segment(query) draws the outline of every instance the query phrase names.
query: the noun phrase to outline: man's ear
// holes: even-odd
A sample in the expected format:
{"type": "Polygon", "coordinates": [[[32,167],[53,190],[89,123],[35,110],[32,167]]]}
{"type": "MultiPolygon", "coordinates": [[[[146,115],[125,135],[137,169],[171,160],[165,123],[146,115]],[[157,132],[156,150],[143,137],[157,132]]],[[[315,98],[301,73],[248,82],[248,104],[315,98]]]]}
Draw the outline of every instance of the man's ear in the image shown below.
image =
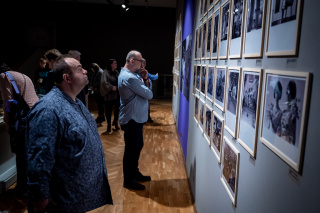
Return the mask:
{"type": "Polygon", "coordinates": [[[71,79],[69,75],[70,74],[63,74],[63,80],[68,83],[71,83],[71,79]]]}

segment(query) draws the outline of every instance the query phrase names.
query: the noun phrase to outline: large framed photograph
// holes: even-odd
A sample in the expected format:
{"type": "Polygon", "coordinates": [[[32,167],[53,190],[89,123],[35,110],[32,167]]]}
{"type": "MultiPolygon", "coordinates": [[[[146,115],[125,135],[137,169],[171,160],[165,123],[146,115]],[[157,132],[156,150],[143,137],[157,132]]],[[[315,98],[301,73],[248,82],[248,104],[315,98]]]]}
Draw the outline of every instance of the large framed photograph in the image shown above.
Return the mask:
{"type": "Polygon", "coordinates": [[[191,71],[192,67],[191,68],[192,57],[191,53],[192,47],[192,35],[189,35],[182,43],[182,50],[181,61],[180,82],[180,91],[185,97],[188,102],[189,102],[189,97],[190,75],[191,71]]]}
{"type": "Polygon", "coordinates": [[[207,105],[206,106],[205,111],[206,109],[205,122],[204,135],[210,147],[211,136],[212,122],[212,115],[213,111],[211,107],[207,105]]]}
{"type": "Polygon", "coordinates": [[[202,133],[203,133],[204,129],[205,115],[205,108],[206,104],[205,103],[201,98],[199,104],[200,104],[199,113],[199,126],[202,133]]]}
{"type": "Polygon", "coordinates": [[[244,47],[243,54],[245,58],[260,58],[262,57],[264,42],[264,35],[266,11],[266,4],[267,0],[247,0],[245,8],[246,12],[245,24],[244,35],[244,47]]]}
{"type": "Polygon", "coordinates": [[[220,6],[218,9],[214,11],[213,15],[212,30],[212,42],[211,55],[211,59],[218,59],[219,45],[220,26],[220,6]]]}
{"type": "Polygon", "coordinates": [[[298,52],[299,40],[300,34],[301,16],[302,0],[270,0],[269,9],[269,16],[267,36],[266,50],[265,54],[268,56],[297,56],[298,52]]]}
{"type": "Polygon", "coordinates": [[[227,87],[226,102],[225,123],[225,128],[232,136],[232,137],[236,138],[237,132],[237,123],[239,111],[239,98],[240,92],[241,72],[241,68],[239,67],[230,67],[228,68],[227,77],[227,83],[226,89],[227,87]]]}
{"type": "Polygon", "coordinates": [[[213,15],[211,15],[208,20],[208,23],[207,28],[208,28],[207,32],[207,36],[206,41],[207,41],[206,48],[206,59],[210,59],[211,57],[211,48],[212,44],[211,46],[212,41],[211,36],[212,38],[212,25],[213,15]]]}
{"type": "Polygon", "coordinates": [[[225,110],[225,104],[226,78],[226,67],[222,66],[216,66],[215,73],[215,88],[214,103],[223,113],[225,110]]]}
{"type": "Polygon", "coordinates": [[[196,91],[198,91],[199,93],[200,89],[201,77],[201,67],[202,66],[198,65],[196,71],[196,91]]]}
{"type": "Polygon", "coordinates": [[[221,180],[232,202],[234,206],[236,206],[237,198],[238,183],[239,171],[239,163],[240,153],[230,141],[225,137],[223,139],[222,155],[221,172],[221,180]]]}
{"type": "Polygon", "coordinates": [[[201,69],[201,83],[200,88],[200,92],[204,97],[206,94],[206,76],[207,78],[206,74],[207,66],[205,65],[203,65],[201,69]]]}
{"type": "Polygon", "coordinates": [[[225,1],[221,7],[221,18],[220,23],[221,21],[220,28],[220,37],[219,52],[219,56],[217,56],[221,59],[225,59],[228,58],[228,49],[229,41],[228,43],[229,33],[229,28],[230,10],[230,0],[225,1]]]}
{"type": "Polygon", "coordinates": [[[194,98],[195,96],[195,109],[194,118],[197,124],[198,124],[199,120],[199,96],[195,95],[194,98]]]}
{"type": "Polygon", "coordinates": [[[238,140],[241,145],[254,157],[256,157],[256,149],[258,126],[259,114],[260,104],[261,82],[261,77],[262,69],[253,69],[243,68],[242,77],[241,91],[240,98],[240,108],[239,123],[238,140]]]}
{"type": "Polygon", "coordinates": [[[219,116],[216,112],[213,111],[212,126],[212,130],[211,145],[211,149],[214,154],[216,157],[219,163],[221,162],[221,152],[223,136],[224,126],[224,122],[223,118],[219,116]]]}
{"type": "Polygon", "coordinates": [[[260,140],[290,166],[300,173],[302,165],[301,165],[305,141],[306,128],[308,116],[310,89],[310,73],[304,72],[296,72],[272,70],[266,70],[264,80],[264,94],[262,108],[263,112],[260,127],[260,140]]]}
{"type": "Polygon", "coordinates": [[[206,57],[206,46],[207,30],[207,24],[208,24],[206,20],[202,26],[203,30],[202,28],[202,39],[201,44],[202,42],[201,51],[201,59],[205,59],[206,57]]]}
{"type": "Polygon", "coordinates": [[[243,30],[243,24],[244,14],[245,14],[243,9],[245,5],[244,6],[245,1],[243,0],[233,0],[232,3],[231,11],[232,11],[230,19],[230,33],[231,37],[229,37],[229,58],[241,58],[242,56],[242,50],[243,30]]]}
{"type": "Polygon", "coordinates": [[[213,104],[213,93],[214,77],[214,71],[215,67],[209,65],[207,68],[207,76],[206,93],[206,98],[212,102],[213,104]]]}

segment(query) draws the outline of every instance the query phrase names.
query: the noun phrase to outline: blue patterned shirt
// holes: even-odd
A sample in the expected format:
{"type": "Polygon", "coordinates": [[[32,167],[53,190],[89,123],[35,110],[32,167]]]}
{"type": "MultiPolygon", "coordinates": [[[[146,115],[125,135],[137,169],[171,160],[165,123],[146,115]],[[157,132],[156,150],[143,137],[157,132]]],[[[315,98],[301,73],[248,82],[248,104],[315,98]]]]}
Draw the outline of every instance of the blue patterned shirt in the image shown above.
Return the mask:
{"type": "Polygon", "coordinates": [[[59,212],[85,212],[99,207],[106,204],[112,204],[112,199],[107,174],[103,148],[96,125],[96,122],[88,110],[79,99],[74,100],[67,94],[54,87],[50,92],[39,100],[33,107],[29,113],[26,137],[27,169],[29,196],[34,201],[40,201],[49,198],[58,205],[59,212]]]}
{"type": "Polygon", "coordinates": [[[145,123],[148,119],[148,100],[152,99],[153,95],[152,91],[146,86],[139,75],[128,70],[122,67],[120,74],[118,78],[118,85],[120,97],[120,103],[119,122],[122,126],[127,123],[132,119],[138,123],[145,123]]]}

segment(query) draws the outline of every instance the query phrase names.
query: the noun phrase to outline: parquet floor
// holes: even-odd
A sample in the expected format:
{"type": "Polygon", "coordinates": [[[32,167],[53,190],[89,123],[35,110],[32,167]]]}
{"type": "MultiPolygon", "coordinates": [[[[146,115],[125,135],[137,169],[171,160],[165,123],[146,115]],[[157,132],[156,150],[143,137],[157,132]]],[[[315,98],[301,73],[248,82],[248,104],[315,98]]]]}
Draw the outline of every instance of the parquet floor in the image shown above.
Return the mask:
{"type": "MultiPolygon", "coordinates": [[[[109,181],[113,198],[114,205],[107,205],[91,211],[89,213],[193,213],[195,210],[188,184],[184,163],[184,159],[176,131],[175,123],[172,112],[171,100],[151,100],[150,103],[151,116],[155,123],[146,123],[144,127],[144,147],[141,153],[139,164],[140,171],[144,174],[151,176],[152,181],[142,183],[146,186],[146,190],[140,191],[129,190],[123,187],[122,160],[124,148],[123,130],[114,131],[110,134],[106,134],[107,123],[103,122],[103,126],[98,129],[104,149],[109,181]]],[[[9,213],[23,213],[27,212],[25,200],[11,199],[0,196],[0,211],[7,209],[9,213]]],[[[90,100],[89,109],[96,117],[97,113],[94,100],[90,100]]]]}

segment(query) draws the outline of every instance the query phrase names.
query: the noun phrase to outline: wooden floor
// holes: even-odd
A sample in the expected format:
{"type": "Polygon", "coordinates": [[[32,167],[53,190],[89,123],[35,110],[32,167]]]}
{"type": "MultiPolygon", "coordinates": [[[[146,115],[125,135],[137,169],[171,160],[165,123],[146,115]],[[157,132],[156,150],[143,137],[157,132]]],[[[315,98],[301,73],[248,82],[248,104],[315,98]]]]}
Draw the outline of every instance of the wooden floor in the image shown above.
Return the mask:
{"type": "MultiPolygon", "coordinates": [[[[140,171],[145,175],[151,175],[152,181],[143,183],[147,189],[143,191],[137,191],[129,190],[123,187],[122,161],[124,150],[123,130],[114,131],[110,134],[106,133],[107,124],[104,121],[102,127],[98,127],[105,154],[108,176],[109,181],[113,198],[113,205],[107,205],[91,211],[89,213],[173,213],[187,213],[195,212],[195,210],[188,184],[184,163],[184,159],[179,141],[177,136],[176,127],[172,112],[171,100],[150,100],[151,112],[151,116],[155,123],[146,123],[144,127],[144,147],[141,153],[139,164],[140,171]]],[[[0,196],[0,211],[6,210],[13,213],[26,213],[26,199],[12,199],[0,196]]],[[[89,100],[89,109],[96,117],[97,113],[94,100],[89,100]]]]}

